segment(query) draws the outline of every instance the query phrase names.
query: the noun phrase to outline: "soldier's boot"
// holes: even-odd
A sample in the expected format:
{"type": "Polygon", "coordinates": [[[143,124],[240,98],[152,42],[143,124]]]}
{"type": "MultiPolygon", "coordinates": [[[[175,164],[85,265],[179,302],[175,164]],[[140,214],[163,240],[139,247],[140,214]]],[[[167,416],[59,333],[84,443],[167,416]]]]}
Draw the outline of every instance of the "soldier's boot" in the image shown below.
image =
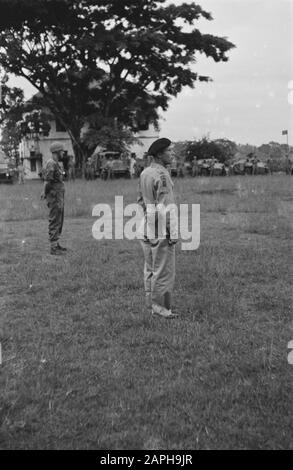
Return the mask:
{"type": "Polygon", "coordinates": [[[51,245],[50,254],[52,255],[59,256],[65,254],[63,251],[58,248],[58,245],[53,244],[51,245]]]}
{"type": "Polygon", "coordinates": [[[166,319],[169,319],[178,318],[178,314],[174,314],[171,310],[168,310],[164,307],[160,306],[156,304],[153,304],[152,307],[152,314],[160,316],[166,319]]]}
{"type": "Polygon", "coordinates": [[[63,247],[58,243],[57,245],[57,249],[61,251],[66,252],[67,250],[67,248],[63,247]]]}

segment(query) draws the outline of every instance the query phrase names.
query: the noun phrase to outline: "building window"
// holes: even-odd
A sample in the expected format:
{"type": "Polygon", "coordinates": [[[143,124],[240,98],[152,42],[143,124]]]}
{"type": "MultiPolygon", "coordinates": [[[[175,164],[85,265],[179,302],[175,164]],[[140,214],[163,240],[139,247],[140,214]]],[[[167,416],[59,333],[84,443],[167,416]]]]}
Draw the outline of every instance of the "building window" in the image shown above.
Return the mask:
{"type": "Polygon", "coordinates": [[[57,118],[56,120],[56,132],[66,132],[66,129],[57,118]]]}
{"type": "Polygon", "coordinates": [[[36,172],[36,159],[31,159],[30,162],[30,168],[31,172],[36,172]]]}

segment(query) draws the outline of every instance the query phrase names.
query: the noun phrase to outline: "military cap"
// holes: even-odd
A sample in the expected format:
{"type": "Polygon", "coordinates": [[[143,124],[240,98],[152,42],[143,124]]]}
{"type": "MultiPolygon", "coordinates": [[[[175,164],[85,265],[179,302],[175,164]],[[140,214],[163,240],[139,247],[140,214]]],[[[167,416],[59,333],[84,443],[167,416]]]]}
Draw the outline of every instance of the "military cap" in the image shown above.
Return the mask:
{"type": "Polygon", "coordinates": [[[148,151],[148,154],[154,156],[156,156],[158,153],[163,151],[171,145],[171,141],[169,139],[165,138],[162,138],[158,139],[154,142],[151,145],[148,151]]]}
{"type": "Polygon", "coordinates": [[[64,147],[62,143],[58,142],[54,142],[50,145],[50,149],[51,153],[55,153],[60,151],[64,151],[64,147]]]}

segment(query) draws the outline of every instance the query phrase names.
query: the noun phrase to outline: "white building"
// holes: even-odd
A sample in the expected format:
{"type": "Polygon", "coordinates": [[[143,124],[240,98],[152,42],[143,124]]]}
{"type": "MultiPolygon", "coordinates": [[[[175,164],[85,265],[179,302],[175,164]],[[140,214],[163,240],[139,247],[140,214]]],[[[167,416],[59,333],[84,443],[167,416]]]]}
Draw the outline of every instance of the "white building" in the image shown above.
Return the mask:
{"type": "Polygon", "coordinates": [[[69,155],[74,155],[71,140],[68,134],[60,124],[55,120],[50,122],[51,129],[48,136],[41,136],[38,141],[32,138],[23,137],[19,147],[20,159],[23,159],[26,179],[38,179],[40,178],[39,174],[43,166],[50,157],[51,156],[50,149],[50,145],[55,141],[62,142],[69,155]]]}
{"type": "Polygon", "coordinates": [[[133,144],[130,150],[130,152],[131,152],[135,153],[138,158],[142,158],[144,155],[148,150],[152,143],[159,138],[159,131],[156,130],[153,125],[150,125],[148,129],[146,130],[141,131],[137,134],[134,135],[139,139],[140,144],[138,143],[133,144]]]}
{"type": "MultiPolygon", "coordinates": [[[[50,122],[51,129],[48,136],[41,136],[38,141],[31,138],[23,137],[19,147],[20,159],[23,159],[25,174],[25,179],[40,179],[39,173],[41,172],[42,166],[44,166],[51,155],[50,150],[50,145],[55,141],[62,142],[69,155],[74,155],[72,144],[69,135],[58,121],[54,120],[50,122]]],[[[142,158],[144,154],[148,149],[152,142],[159,138],[159,134],[152,125],[148,130],[140,131],[136,136],[139,140],[141,144],[136,143],[131,147],[130,152],[136,153],[137,157],[142,158]]]]}

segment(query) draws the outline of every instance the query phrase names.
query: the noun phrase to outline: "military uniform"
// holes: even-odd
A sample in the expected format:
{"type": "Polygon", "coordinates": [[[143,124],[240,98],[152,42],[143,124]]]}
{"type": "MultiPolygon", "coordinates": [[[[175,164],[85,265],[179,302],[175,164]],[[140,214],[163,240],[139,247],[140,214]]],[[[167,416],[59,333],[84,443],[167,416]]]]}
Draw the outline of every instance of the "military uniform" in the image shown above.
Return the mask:
{"type": "Polygon", "coordinates": [[[49,238],[52,248],[58,246],[58,241],[61,235],[63,226],[64,216],[64,199],[65,189],[63,179],[63,174],[62,169],[58,162],[56,162],[51,158],[46,165],[44,173],[44,179],[47,184],[46,187],[46,192],[45,196],[49,210],[49,238]]]}
{"type": "Polygon", "coordinates": [[[197,159],[195,156],[194,159],[192,163],[192,177],[194,177],[198,176],[199,172],[199,168],[197,159]]]}
{"type": "Polygon", "coordinates": [[[142,244],[145,262],[144,267],[144,281],[147,306],[150,307],[154,304],[164,306],[166,303],[166,298],[171,298],[171,293],[173,289],[175,278],[175,245],[169,240],[175,240],[178,236],[177,229],[177,220],[174,218],[167,219],[165,236],[163,237],[158,233],[159,228],[155,222],[155,227],[149,227],[149,220],[155,220],[150,217],[150,212],[155,208],[158,212],[163,211],[166,206],[170,204],[174,204],[173,183],[167,169],[157,163],[153,163],[140,174],[138,203],[143,207],[144,213],[144,237],[142,244]],[[173,224],[176,220],[176,226],[173,224]]]}
{"type": "Polygon", "coordinates": [[[259,161],[255,156],[252,161],[252,174],[255,175],[257,174],[257,165],[259,161]]]}
{"type": "Polygon", "coordinates": [[[20,184],[24,184],[24,180],[25,172],[24,168],[23,163],[20,163],[18,167],[18,183],[20,184]]]}
{"type": "Polygon", "coordinates": [[[214,170],[215,164],[216,162],[214,157],[212,157],[210,165],[210,176],[214,176],[214,170]]]}
{"type": "Polygon", "coordinates": [[[74,181],[75,179],[75,163],[72,157],[69,159],[68,170],[68,179],[74,181]]]}

